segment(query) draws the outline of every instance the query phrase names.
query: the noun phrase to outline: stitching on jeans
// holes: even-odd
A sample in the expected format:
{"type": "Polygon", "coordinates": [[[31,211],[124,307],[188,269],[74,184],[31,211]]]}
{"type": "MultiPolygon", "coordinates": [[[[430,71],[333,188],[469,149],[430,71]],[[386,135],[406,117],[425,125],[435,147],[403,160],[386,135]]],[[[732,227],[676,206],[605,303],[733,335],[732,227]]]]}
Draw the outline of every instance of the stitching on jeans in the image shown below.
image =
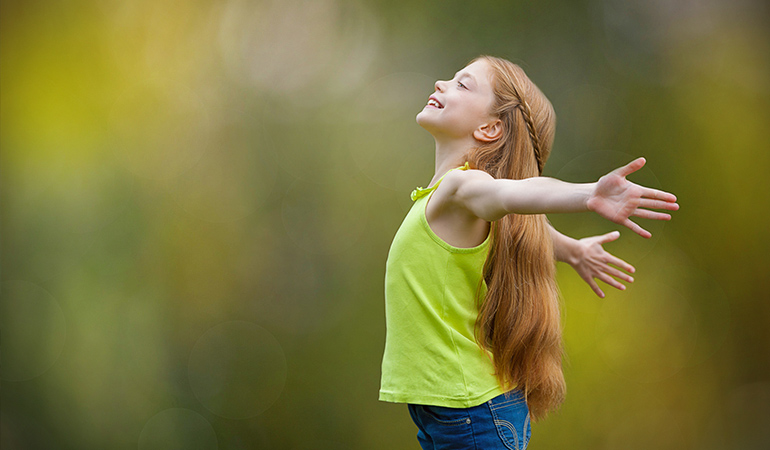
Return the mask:
{"type": "Polygon", "coordinates": [[[512,450],[518,450],[518,435],[515,429],[511,423],[507,421],[501,420],[498,417],[496,409],[493,409],[489,404],[490,408],[490,411],[493,417],[493,421],[495,425],[495,430],[502,443],[508,448],[512,450]],[[507,426],[512,429],[515,442],[515,447],[511,447],[510,443],[507,438],[498,426],[507,426]]]}
{"type": "Polygon", "coordinates": [[[521,399],[523,400],[513,400],[496,404],[491,404],[491,408],[495,409],[499,409],[503,407],[517,405],[524,403],[525,403],[525,400],[521,399]]]}
{"type": "Polygon", "coordinates": [[[510,391],[497,398],[493,399],[491,404],[495,407],[500,407],[509,405],[514,404],[514,405],[524,403],[526,403],[526,399],[518,392],[514,391],[510,391]],[[498,402],[494,401],[501,397],[503,398],[498,402]]]}
{"type": "Polygon", "coordinates": [[[521,450],[525,450],[528,445],[529,440],[526,435],[529,424],[530,418],[530,413],[528,412],[524,422],[523,433],[524,444],[521,450]]]}
{"type": "MultiPolygon", "coordinates": [[[[503,426],[509,428],[513,435],[514,443],[514,449],[519,449],[519,443],[518,434],[516,428],[509,421],[501,420],[495,420],[494,422],[496,426],[503,426]]],[[[508,444],[507,439],[504,439],[505,435],[500,435],[501,439],[503,439],[505,444],[510,448],[508,444]]]]}
{"type": "Polygon", "coordinates": [[[467,421],[469,417],[448,421],[449,420],[443,420],[438,417],[435,412],[431,411],[427,406],[423,406],[423,409],[427,415],[429,415],[431,418],[440,423],[447,426],[451,426],[464,425],[468,423],[467,421]]]}

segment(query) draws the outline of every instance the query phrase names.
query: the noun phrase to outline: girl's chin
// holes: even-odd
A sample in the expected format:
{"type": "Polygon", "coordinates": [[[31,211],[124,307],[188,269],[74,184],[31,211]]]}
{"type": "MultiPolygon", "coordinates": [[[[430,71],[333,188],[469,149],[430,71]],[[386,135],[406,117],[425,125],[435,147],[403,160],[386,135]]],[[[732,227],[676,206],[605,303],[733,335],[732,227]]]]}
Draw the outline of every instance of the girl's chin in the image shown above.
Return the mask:
{"type": "Polygon", "coordinates": [[[432,123],[419,113],[416,117],[416,121],[418,125],[430,132],[431,130],[435,128],[432,123]]]}
{"type": "Polygon", "coordinates": [[[441,124],[437,123],[434,117],[429,114],[425,114],[421,113],[417,114],[416,119],[417,124],[432,134],[437,133],[441,134],[443,132],[447,131],[441,124]]]}
{"type": "Polygon", "coordinates": [[[416,120],[418,124],[424,127],[426,126],[430,126],[430,125],[433,121],[431,116],[433,111],[429,111],[425,109],[422,109],[416,116],[416,120]]]}

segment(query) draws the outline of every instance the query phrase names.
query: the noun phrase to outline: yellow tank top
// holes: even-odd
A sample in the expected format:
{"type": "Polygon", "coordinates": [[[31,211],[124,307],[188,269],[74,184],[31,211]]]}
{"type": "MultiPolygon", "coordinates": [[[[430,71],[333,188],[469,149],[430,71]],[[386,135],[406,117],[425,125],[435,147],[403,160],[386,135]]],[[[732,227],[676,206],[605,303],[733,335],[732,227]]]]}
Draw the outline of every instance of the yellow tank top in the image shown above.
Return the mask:
{"type": "Polygon", "coordinates": [[[432,187],[416,189],[412,194],[413,205],[397,232],[391,245],[386,265],[385,288],[386,318],[386,340],[379,397],[382,401],[464,408],[475,406],[504,393],[494,373],[494,367],[490,353],[479,348],[474,333],[475,322],[478,315],[477,298],[483,298],[486,292],[486,285],[483,281],[483,268],[489,249],[489,237],[479,246],[471,248],[457,248],[446,243],[430,229],[425,213],[428,200],[443,178],[432,187]]]}

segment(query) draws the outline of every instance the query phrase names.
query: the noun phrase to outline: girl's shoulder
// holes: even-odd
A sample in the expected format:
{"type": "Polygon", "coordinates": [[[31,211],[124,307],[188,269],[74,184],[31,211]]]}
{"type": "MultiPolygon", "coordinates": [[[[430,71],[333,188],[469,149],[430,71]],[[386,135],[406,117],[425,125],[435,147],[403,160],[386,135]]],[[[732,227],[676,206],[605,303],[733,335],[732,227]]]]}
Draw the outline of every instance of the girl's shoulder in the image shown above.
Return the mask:
{"type": "Polygon", "coordinates": [[[446,174],[441,184],[438,186],[436,194],[438,194],[438,190],[441,189],[445,195],[452,195],[466,185],[478,182],[491,181],[495,179],[492,176],[483,170],[473,169],[462,169],[460,170],[453,170],[446,174]]]}
{"type": "Polygon", "coordinates": [[[460,207],[467,210],[467,206],[468,197],[472,197],[474,192],[490,182],[494,182],[494,178],[485,171],[474,169],[462,169],[460,170],[453,170],[447,173],[432,195],[433,210],[454,210],[460,207]]]}

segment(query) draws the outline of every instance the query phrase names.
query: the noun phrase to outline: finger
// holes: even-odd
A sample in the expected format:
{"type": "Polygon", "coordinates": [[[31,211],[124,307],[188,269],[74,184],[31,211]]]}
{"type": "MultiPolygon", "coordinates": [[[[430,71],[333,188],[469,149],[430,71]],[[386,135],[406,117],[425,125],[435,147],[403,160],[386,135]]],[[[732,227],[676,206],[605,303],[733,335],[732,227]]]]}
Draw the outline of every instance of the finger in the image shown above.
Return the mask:
{"type": "Polygon", "coordinates": [[[610,232],[599,237],[598,243],[603,244],[614,241],[620,237],[620,232],[618,231],[614,231],[610,232]]]}
{"type": "Polygon", "coordinates": [[[614,170],[614,172],[619,175],[625,177],[634,172],[640,169],[645,165],[646,161],[643,157],[641,157],[620,168],[614,170]]]}
{"type": "Polygon", "coordinates": [[[629,219],[625,219],[621,224],[627,227],[641,236],[645,238],[651,238],[651,233],[644,229],[640,226],[629,219]]]}
{"type": "Polygon", "coordinates": [[[636,217],[655,220],[670,220],[671,216],[670,214],[651,211],[643,209],[636,209],[632,215],[636,217]]]}
{"type": "Polygon", "coordinates": [[[633,277],[615,268],[608,265],[604,265],[603,271],[616,278],[621,279],[629,283],[634,281],[633,277]]]}
{"type": "Polygon", "coordinates": [[[608,253],[608,262],[615,266],[620,268],[625,271],[631,273],[635,273],[635,268],[631,265],[623,260],[612,255],[608,253]]]}
{"type": "Polygon", "coordinates": [[[589,278],[587,281],[590,286],[597,296],[601,298],[605,298],[605,295],[594,280],[589,278]]]}
{"type": "Polygon", "coordinates": [[[608,275],[603,273],[598,275],[599,279],[607,284],[620,290],[625,290],[626,288],[624,285],[619,282],[608,275]]]}
{"type": "Polygon", "coordinates": [[[651,198],[640,198],[638,207],[650,209],[679,210],[679,205],[676,203],[667,201],[650,199],[651,198]]]}
{"type": "Polygon", "coordinates": [[[643,188],[642,193],[643,197],[652,199],[661,200],[667,202],[676,202],[677,199],[675,195],[667,192],[655,189],[649,188],[643,188]]]}

